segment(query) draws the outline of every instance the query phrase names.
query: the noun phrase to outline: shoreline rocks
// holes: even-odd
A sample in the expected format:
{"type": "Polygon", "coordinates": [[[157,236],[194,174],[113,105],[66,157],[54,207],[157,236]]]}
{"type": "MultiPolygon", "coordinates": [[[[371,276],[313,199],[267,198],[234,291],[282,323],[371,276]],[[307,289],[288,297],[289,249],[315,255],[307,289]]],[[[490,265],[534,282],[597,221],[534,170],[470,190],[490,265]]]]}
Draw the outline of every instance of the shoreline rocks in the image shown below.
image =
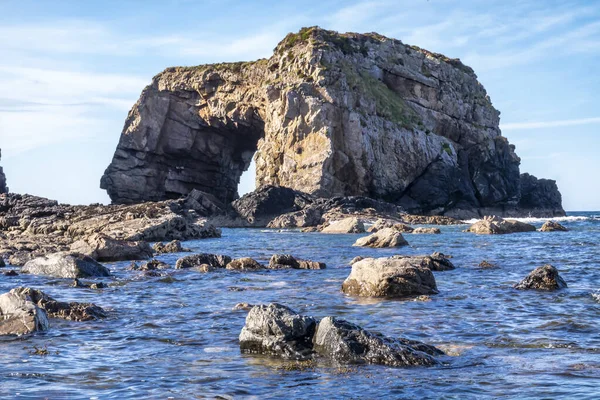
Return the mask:
{"type": "Polygon", "coordinates": [[[292,256],[288,254],[275,254],[270,259],[268,268],[273,269],[297,269],[316,270],[325,269],[326,265],[325,263],[307,260],[297,259],[292,256]]]}
{"type": "Polygon", "coordinates": [[[560,224],[554,221],[546,221],[542,226],[540,229],[541,232],[565,232],[569,231],[567,228],[560,224]]]}
{"type": "Polygon", "coordinates": [[[477,234],[505,234],[527,232],[532,232],[536,231],[535,226],[515,220],[504,219],[497,216],[486,216],[481,220],[470,226],[465,232],[471,232],[477,234]]]}
{"type": "Polygon", "coordinates": [[[337,234],[341,234],[362,233],[366,232],[365,227],[362,221],[357,218],[353,217],[350,217],[331,222],[321,230],[322,233],[337,234]]]}
{"type": "Polygon", "coordinates": [[[24,296],[20,296],[11,292],[0,295],[0,336],[5,335],[22,335],[40,331],[48,330],[49,324],[47,313],[24,296]]]}
{"type": "Polygon", "coordinates": [[[152,258],[153,254],[152,250],[148,243],[143,241],[135,241],[117,240],[103,234],[93,234],[85,238],[78,240],[69,247],[71,251],[86,255],[98,261],[105,261],[109,262],[114,261],[141,260],[152,258]]]}
{"type": "Polygon", "coordinates": [[[559,274],[555,267],[548,264],[535,269],[525,278],[513,287],[522,290],[532,289],[546,291],[552,291],[567,288],[567,284],[559,274]]]}
{"type": "Polygon", "coordinates": [[[27,262],[20,271],[23,273],[27,273],[35,275],[44,275],[59,278],[76,278],[99,277],[106,277],[110,276],[110,271],[92,258],[78,253],[59,252],[36,258],[27,262]]]}
{"type": "Polygon", "coordinates": [[[405,246],[409,244],[404,238],[401,233],[393,228],[384,228],[368,236],[358,239],[352,246],[365,247],[383,248],[390,247],[396,247],[405,246]]]}
{"type": "Polygon", "coordinates": [[[9,293],[13,294],[31,301],[46,312],[49,318],[56,318],[77,321],[87,321],[100,319],[108,317],[106,312],[100,307],[92,303],[66,302],[58,301],[39,290],[25,287],[20,287],[11,290],[9,293]]]}

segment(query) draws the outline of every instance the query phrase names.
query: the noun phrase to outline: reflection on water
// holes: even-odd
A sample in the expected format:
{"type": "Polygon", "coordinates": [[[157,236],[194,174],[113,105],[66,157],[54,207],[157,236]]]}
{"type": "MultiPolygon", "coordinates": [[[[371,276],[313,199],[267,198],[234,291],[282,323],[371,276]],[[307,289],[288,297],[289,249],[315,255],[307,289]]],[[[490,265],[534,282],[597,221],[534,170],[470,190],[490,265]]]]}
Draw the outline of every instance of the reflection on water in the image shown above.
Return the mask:
{"type": "MultiPolygon", "coordinates": [[[[507,396],[520,398],[595,397],[600,380],[600,336],[597,329],[600,312],[600,220],[591,217],[600,213],[579,214],[561,220],[572,232],[562,233],[535,232],[502,236],[478,236],[461,232],[466,226],[441,226],[442,235],[404,235],[412,246],[399,249],[364,249],[352,247],[357,235],[326,235],[274,230],[225,229],[222,238],[184,243],[195,251],[226,254],[234,257],[249,256],[266,263],[272,254],[283,252],[328,263],[326,271],[213,272],[169,271],[171,278],[148,278],[126,269],[128,263],[108,264],[115,277],[110,288],[99,290],[68,288],[68,282],[26,275],[15,277],[0,276],[0,293],[17,286],[34,286],[62,300],[92,301],[111,311],[108,320],[82,323],[53,320],[50,331],[25,338],[0,338],[0,398],[8,398],[215,398],[315,397],[322,398],[478,398],[507,396]],[[306,365],[265,357],[240,355],[237,339],[247,312],[231,310],[237,303],[281,302],[304,314],[320,317],[332,314],[390,336],[402,336],[437,345],[448,354],[442,366],[431,368],[390,368],[378,366],[335,366],[321,363],[306,365]],[[431,301],[362,299],[345,296],[339,289],[349,271],[348,262],[356,256],[390,256],[396,254],[429,254],[435,251],[451,254],[457,270],[435,273],[440,294],[431,296],[431,301]],[[551,293],[516,291],[511,287],[534,268],[547,263],[555,265],[569,285],[567,290],[551,293]],[[34,346],[48,348],[48,356],[31,355],[34,346]],[[478,268],[482,260],[497,264],[497,268],[478,268]]],[[[178,255],[162,255],[157,258],[173,265],[178,255]]],[[[532,220],[539,227],[543,220],[532,220]]]]}

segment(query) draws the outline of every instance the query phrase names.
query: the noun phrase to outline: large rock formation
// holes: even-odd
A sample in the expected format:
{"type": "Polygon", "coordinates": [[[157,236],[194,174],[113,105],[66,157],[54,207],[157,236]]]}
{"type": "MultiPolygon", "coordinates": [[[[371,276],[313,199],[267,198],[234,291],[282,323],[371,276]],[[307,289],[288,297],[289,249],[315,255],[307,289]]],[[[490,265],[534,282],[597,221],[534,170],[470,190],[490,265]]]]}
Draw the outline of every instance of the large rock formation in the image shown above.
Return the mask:
{"type": "Polygon", "coordinates": [[[563,214],[558,189],[547,181],[533,182],[528,176],[520,177],[519,159],[499,128],[499,115],[473,71],[459,61],[376,34],[337,33],[314,27],[289,35],[279,43],[271,57],[253,62],[170,68],[154,77],[130,112],[112,162],[102,178],[101,185],[116,204],[178,197],[196,189],[213,194],[219,201],[230,202],[236,198],[239,179],[255,153],[257,185],[270,184],[302,190],[321,197],[359,195],[382,199],[399,204],[412,213],[442,214],[466,218],[488,214],[517,215],[522,207],[528,213],[563,214]]]}
{"type": "MultiPolygon", "coordinates": [[[[1,166],[0,167],[0,194],[4,193],[8,193],[9,190],[7,186],[6,185],[6,179],[5,175],[1,166]]],[[[0,160],[1,158],[1,148],[0,150],[0,160]]]]}

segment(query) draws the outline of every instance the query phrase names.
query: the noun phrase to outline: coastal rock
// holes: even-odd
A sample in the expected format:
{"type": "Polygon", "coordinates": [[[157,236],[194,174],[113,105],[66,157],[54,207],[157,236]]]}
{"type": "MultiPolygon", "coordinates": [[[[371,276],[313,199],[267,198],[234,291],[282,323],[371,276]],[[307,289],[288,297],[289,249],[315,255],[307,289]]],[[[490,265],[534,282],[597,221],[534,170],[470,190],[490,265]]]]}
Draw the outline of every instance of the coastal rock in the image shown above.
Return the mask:
{"type": "Polygon", "coordinates": [[[361,256],[357,256],[355,257],[350,261],[349,265],[351,266],[355,264],[355,263],[364,259],[365,258],[361,256]]]}
{"type": "Polygon", "coordinates": [[[426,225],[457,225],[464,224],[464,222],[458,219],[453,218],[446,216],[432,215],[434,216],[411,215],[407,214],[402,216],[402,221],[407,224],[426,225]]]}
{"type": "Polygon", "coordinates": [[[329,225],[322,229],[321,233],[333,233],[337,234],[352,233],[365,233],[365,228],[363,222],[358,219],[359,218],[350,217],[340,220],[331,222],[329,225]]]}
{"type": "Polygon", "coordinates": [[[521,215],[525,215],[535,217],[556,217],[565,215],[562,205],[562,197],[557,186],[556,181],[547,179],[539,179],[527,173],[520,174],[520,190],[521,194],[517,209],[521,210],[521,215]]]}
{"type": "Polygon", "coordinates": [[[98,261],[112,261],[141,260],[151,258],[153,254],[152,250],[148,243],[143,241],[133,241],[117,240],[103,234],[95,234],[75,242],[70,247],[70,251],[83,254],[93,258],[98,261]]]}
{"type": "Polygon", "coordinates": [[[36,304],[40,308],[46,311],[48,317],[53,318],[57,318],[76,321],[86,321],[106,318],[106,312],[100,307],[92,303],[64,302],[57,301],[42,291],[30,288],[20,287],[11,290],[9,293],[36,304]]]}
{"type": "Polygon", "coordinates": [[[392,247],[396,247],[408,245],[408,243],[403,237],[401,233],[396,230],[392,228],[384,228],[366,237],[361,238],[356,241],[352,246],[369,247],[379,248],[392,247]]]}
{"type": "Polygon", "coordinates": [[[396,367],[415,366],[429,366],[439,364],[431,355],[440,355],[444,353],[434,347],[419,342],[406,340],[402,341],[389,338],[382,335],[371,333],[352,323],[333,317],[325,317],[318,323],[314,337],[314,349],[317,353],[338,363],[359,363],[378,364],[396,367]]]}
{"type": "MultiPolygon", "coordinates": [[[[168,68],[153,78],[129,113],[114,156],[100,182],[114,203],[131,203],[176,198],[197,190],[208,193],[224,204],[235,201],[240,177],[255,157],[257,186],[270,185],[306,191],[318,197],[363,196],[391,201],[416,214],[440,214],[472,218],[480,216],[481,210],[558,212],[563,213],[557,188],[539,179],[535,186],[530,179],[520,175],[520,160],[509,141],[501,136],[498,113],[472,69],[461,62],[378,34],[339,33],[311,27],[286,36],[278,45],[270,58],[251,62],[168,68]]],[[[248,218],[260,219],[261,213],[251,214],[239,203],[233,206],[248,218]]],[[[300,210],[284,207],[270,217],[300,210]]]]}
{"type": "Polygon", "coordinates": [[[175,240],[165,244],[161,243],[163,242],[158,242],[154,244],[153,249],[157,254],[187,252],[191,250],[183,248],[179,240],[175,240]]]}
{"type": "Polygon", "coordinates": [[[487,216],[481,220],[470,226],[466,231],[478,234],[506,234],[524,232],[531,232],[536,231],[535,226],[518,221],[505,219],[495,216],[487,216]]]}
{"type": "Polygon", "coordinates": [[[568,230],[567,228],[560,224],[554,221],[546,221],[541,228],[540,231],[545,232],[552,232],[556,231],[561,232],[567,232],[568,230]]]}
{"type": "Polygon", "coordinates": [[[564,288],[567,288],[567,284],[560,276],[556,268],[548,264],[535,269],[524,279],[521,282],[514,286],[517,289],[530,289],[552,291],[564,288]]]}
{"type": "Polygon", "coordinates": [[[415,228],[412,232],[414,234],[441,234],[441,230],[439,228],[431,227],[433,228],[417,227],[419,228],[415,228]]]}
{"type": "Polygon", "coordinates": [[[368,230],[368,232],[375,233],[382,229],[387,228],[392,228],[402,233],[410,233],[415,229],[410,226],[395,220],[385,219],[378,219],[368,230]]]}
{"type": "Polygon", "coordinates": [[[2,268],[6,266],[4,259],[1,256],[0,258],[0,268],[2,268]]]}
{"type": "Polygon", "coordinates": [[[267,305],[255,305],[248,314],[245,325],[240,333],[239,342],[241,351],[245,353],[267,354],[286,358],[303,360],[309,358],[312,351],[312,340],[317,322],[311,317],[298,315],[295,311],[285,306],[275,303],[267,305]]]}
{"type": "Polygon", "coordinates": [[[342,284],[342,291],[347,294],[368,297],[399,297],[434,294],[438,293],[436,282],[431,269],[422,267],[422,261],[414,257],[406,257],[402,258],[367,258],[353,264],[351,273],[342,284]]]}
{"type": "Polygon", "coordinates": [[[310,205],[299,211],[286,213],[275,218],[270,221],[267,226],[269,228],[279,228],[314,227],[320,224],[322,220],[322,212],[320,208],[312,205],[310,205]]]}
{"type": "MultiPolygon", "coordinates": [[[[232,261],[231,257],[223,255],[219,255],[202,253],[183,257],[177,260],[176,265],[176,269],[185,269],[190,268],[201,267],[204,265],[214,269],[224,268],[232,261]]],[[[203,269],[207,269],[205,266],[203,269]]]]}
{"type": "Polygon", "coordinates": [[[49,323],[47,315],[45,311],[37,306],[30,300],[25,297],[20,296],[10,292],[0,295],[0,336],[5,335],[22,335],[38,331],[46,331],[49,327],[49,323]]]}
{"type": "Polygon", "coordinates": [[[22,268],[21,272],[37,275],[45,275],[60,278],[74,278],[97,277],[105,277],[110,276],[109,270],[90,257],[77,253],[59,252],[28,261],[22,268]]]}
{"type": "Polygon", "coordinates": [[[396,255],[391,257],[391,259],[399,260],[403,260],[407,263],[414,266],[419,266],[423,268],[427,268],[433,271],[443,271],[454,270],[455,267],[448,257],[442,253],[436,252],[429,256],[408,256],[396,255]]]}
{"type": "MultiPolygon", "coordinates": [[[[6,177],[3,171],[3,169],[4,168],[0,167],[0,194],[9,192],[9,189],[6,184],[6,177]]],[[[0,150],[0,160],[1,158],[1,148],[0,150]]]]}
{"type": "Polygon", "coordinates": [[[264,269],[264,266],[253,259],[248,257],[234,259],[226,265],[226,269],[231,270],[259,270],[264,269]]]}
{"type": "Polygon", "coordinates": [[[325,263],[307,260],[297,259],[291,255],[287,254],[276,254],[271,257],[268,268],[271,269],[305,269],[314,270],[325,269],[326,265],[325,263]]]}

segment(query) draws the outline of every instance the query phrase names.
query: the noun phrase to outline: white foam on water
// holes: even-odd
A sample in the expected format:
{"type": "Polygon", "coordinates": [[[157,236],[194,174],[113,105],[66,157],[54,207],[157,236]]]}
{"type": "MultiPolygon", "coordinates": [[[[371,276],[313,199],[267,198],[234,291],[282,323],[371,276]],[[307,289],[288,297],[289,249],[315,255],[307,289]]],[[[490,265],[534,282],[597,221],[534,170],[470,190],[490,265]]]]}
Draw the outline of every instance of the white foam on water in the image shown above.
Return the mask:
{"type": "MultiPolygon", "coordinates": [[[[514,220],[527,223],[542,223],[547,221],[566,222],[582,221],[596,219],[596,216],[589,217],[585,216],[567,216],[563,217],[543,218],[530,217],[516,218],[507,217],[504,219],[514,220]]],[[[474,224],[482,219],[471,219],[463,221],[467,224],[474,224]]]]}
{"type": "Polygon", "coordinates": [[[591,296],[593,297],[596,302],[600,303],[600,292],[596,293],[592,293],[591,296]]]}

